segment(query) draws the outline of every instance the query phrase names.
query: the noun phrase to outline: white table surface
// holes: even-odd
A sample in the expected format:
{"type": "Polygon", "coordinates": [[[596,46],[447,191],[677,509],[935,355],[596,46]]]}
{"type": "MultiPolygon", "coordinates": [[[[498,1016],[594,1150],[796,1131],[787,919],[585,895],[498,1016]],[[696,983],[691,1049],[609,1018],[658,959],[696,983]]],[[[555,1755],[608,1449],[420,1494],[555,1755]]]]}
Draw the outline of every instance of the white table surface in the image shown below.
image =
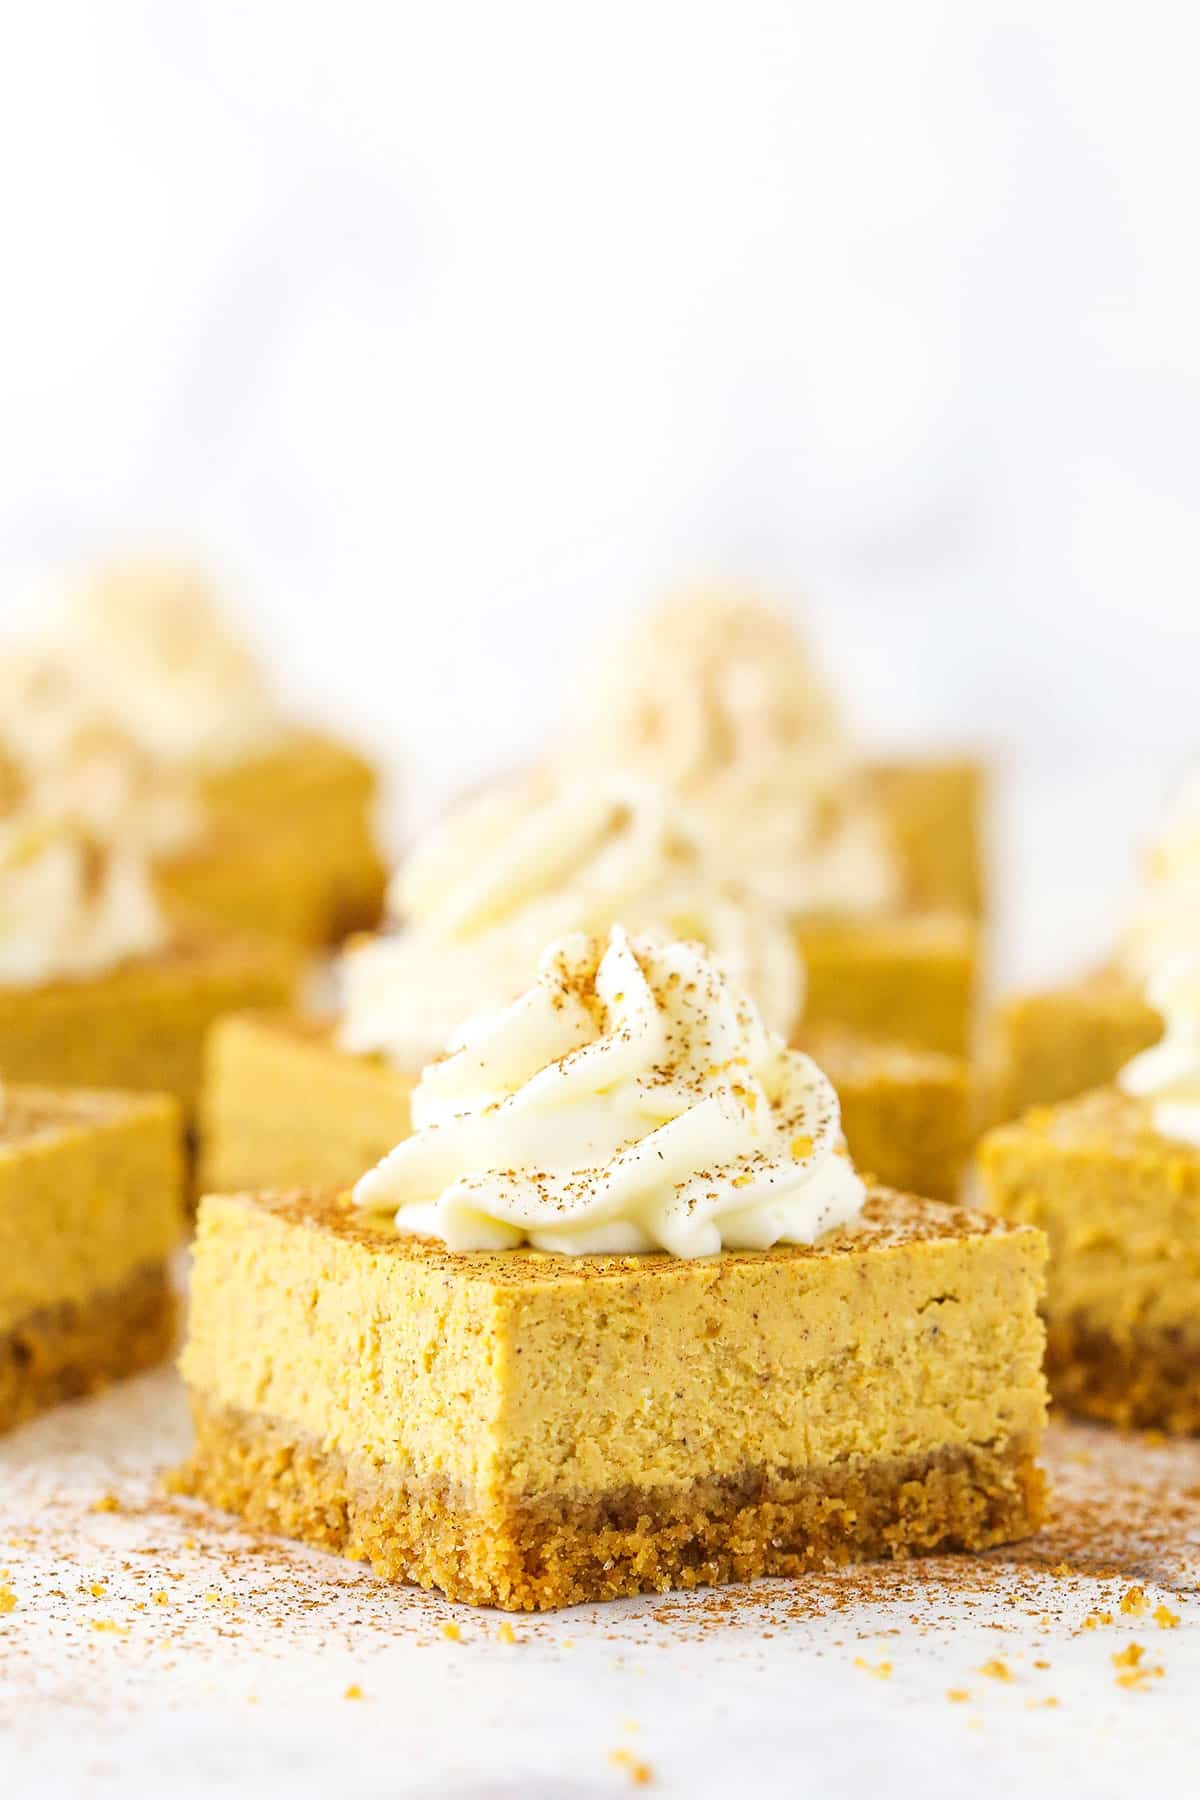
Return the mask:
{"type": "Polygon", "coordinates": [[[362,1568],[288,1545],[261,1542],[188,1502],[163,1498],[156,1474],[181,1456],[189,1436],[181,1387],[168,1369],[38,1420],[0,1443],[0,1567],[18,1604],[0,1616],[0,1776],[5,1796],[191,1796],[606,1795],[633,1789],[633,1761],[647,1764],[654,1792],[692,1795],[922,1793],[1125,1796],[1144,1785],[1157,1796],[1195,1794],[1200,1763],[1200,1444],[1159,1445],[1076,1426],[1056,1427],[1048,1449],[1064,1522],[1021,1549],[996,1553],[976,1575],[960,1557],[703,1595],[655,1598],[510,1621],[517,1641],[504,1642],[501,1616],[380,1584],[362,1568]],[[1135,1640],[1160,1674],[1138,1689],[1120,1687],[1111,1656],[1135,1640]],[[1100,1501],[1111,1517],[1087,1559],[1079,1553],[1079,1520],[1100,1501]],[[1118,1602],[1134,1582],[1145,1588],[1147,1611],[1122,1615],[1118,1602]],[[1160,1602],[1181,1620],[1174,1629],[1153,1622],[1160,1602]],[[1097,1610],[1114,1614],[1112,1626],[1083,1627],[1097,1610]],[[1012,1679],[979,1672],[999,1657],[1012,1679]]]}

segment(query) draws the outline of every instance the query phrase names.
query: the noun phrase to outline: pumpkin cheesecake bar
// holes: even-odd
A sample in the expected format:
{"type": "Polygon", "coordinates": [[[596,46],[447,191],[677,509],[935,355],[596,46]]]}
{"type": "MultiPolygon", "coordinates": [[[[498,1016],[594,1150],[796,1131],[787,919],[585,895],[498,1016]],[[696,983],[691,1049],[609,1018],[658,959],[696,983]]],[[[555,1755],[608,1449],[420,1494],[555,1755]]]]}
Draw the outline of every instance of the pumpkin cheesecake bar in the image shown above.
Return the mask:
{"type": "Polygon", "coordinates": [[[167,1096],[74,1091],[8,1084],[0,1117],[0,1430],[7,1429],[36,1411],[152,1365],[169,1354],[175,1334],[175,1304],[166,1265],[183,1232],[183,1156],[180,1108],[167,1096]]]}
{"type": "Polygon", "coordinates": [[[1148,998],[1167,1023],[1162,1042],[1138,1055],[1120,1071],[1116,1083],[1055,1107],[1032,1109],[1022,1120],[989,1134],[979,1152],[984,1189],[992,1208],[1007,1218],[1038,1223],[1049,1235],[1050,1261],[1046,1304],[1051,1380],[1062,1400],[1077,1410],[1123,1424],[1153,1425],[1180,1432],[1200,1432],[1200,948],[1189,955],[1172,955],[1148,985],[1148,998]]]}
{"type": "Polygon", "coordinates": [[[891,852],[900,871],[905,906],[915,912],[954,911],[976,919],[985,914],[987,898],[987,848],[988,772],[979,759],[931,754],[925,757],[878,760],[864,766],[867,789],[882,817],[891,852]]]}
{"type": "Polygon", "coordinates": [[[312,948],[339,943],[347,934],[376,925],[382,913],[386,876],[373,825],[378,783],[374,769],[356,750],[328,736],[290,728],[280,742],[229,768],[206,772],[196,785],[207,826],[197,840],[161,860],[156,874],[164,895],[235,930],[270,933],[312,948]]]}
{"type": "Polygon", "coordinates": [[[1177,1432],[1200,1432],[1200,1148],[1165,1137],[1155,1126],[1152,1106],[1144,1099],[1111,1086],[1042,1110],[988,1134],[979,1150],[983,1190],[989,1208],[1009,1220],[1038,1225],[1048,1236],[1050,1253],[1046,1302],[1047,1370],[1055,1397],[1072,1410],[1125,1426],[1153,1426],[1177,1432]]]}
{"type": "Polygon", "coordinates": [[[804,1018],[811,1027],[847,1027],[866,1035],[960,1058],[970,1055],[974,1036],[980,966],[979,927],[962,914],[943,912],[870,916],[809,916],[795,921],[795,935],[808,974],[804,1018]]]}
{"type": "Polygon", "coordinates": [[[53,637],[34,651],[11,647],[0,659],[4,728],[35,802],[54,797],[91,827],[129,847],[135,840],[151,859],[162,897],[232,929],[276,934],[305,947],[319,947],[378,921],[386,878],[374,834],[376,773],[354,748],[294,722],[283,709],[261,664],[228,628],[202,575],[170,564],[131,563],[103,569],[75,598],[53,637]]]}
{"type": "Polygon", "coordinates": [[[204,1041],[210,1026],[224,1012],[255,1005],[286,1004],[293,996],[299,969],[293,950],[266,940],[240,939],[169,917],[160,906],[143,859],[99,842],[68,822],[49,824],[20,814],[0,822],[0,903],[7,925],[0,939],[0,1068],[9,1079],[36,1083],[170,1092],[191,1109],[200,1095],[204,1041]]]}
{"type": "Polygon", "coordinates": [[[1017,1118],[1029,1108],[1054,1104],[1111,1083],[1126,1062],[1161,1039],[1164,1021],[1133,977],[1115,963],[1100,967],[1072,982],[1056,987],[1013,994],[1001,1003],[987,1026],[983,1079],[988,1117],[995,1123],[1017,1118]]]}
{"type": "Polygon", "coordinates": [[[456,1600],[532,1610],[649,1591],[804,1572],[832,1560],[992,1545],[1034,1530],[1041,1516],[1042,1330],[1036,1314],[1044,1242],[1038,1231],[864,1185],[838,1147],[837,1099],[816,1064],[766,1031],[754,1008],[698,947],[615,929],[603,940],[569,935],[546,951],[534,986],[509,1008],[464,1026],[451,1053],[425,1070],[413,1101],[416,1130],[350,1193],[209,1196],[201,1202],[184,1370],[196,1423],[196,1446],[178,1485],[267,1528],[370,1562],[382,1577],[436,1586],[456,1600]]]}

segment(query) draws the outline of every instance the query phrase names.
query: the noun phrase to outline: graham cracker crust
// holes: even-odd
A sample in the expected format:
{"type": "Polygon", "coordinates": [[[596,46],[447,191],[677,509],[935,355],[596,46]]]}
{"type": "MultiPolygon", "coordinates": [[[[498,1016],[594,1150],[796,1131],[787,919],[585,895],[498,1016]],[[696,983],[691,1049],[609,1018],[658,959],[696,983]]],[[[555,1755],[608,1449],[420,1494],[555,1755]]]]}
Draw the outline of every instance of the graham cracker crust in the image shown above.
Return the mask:
{"type": "Polygon", "coordinates": [[[1123,1427],[1156,1428],[1178,1435],[1200,1435],[1200,1345],[1195,1334],[1188,1337],[1178,1330],[1137,1330],[1120,1338],[1097,1327],[1093,1321],[1078,1319],[1047,1320],[1047,1370],[1053,1398],[1068,1410],[1123,1427]]]}
{"type": "Polygon", "coordinates": [[[51,1406],[95,1391],[112,1381],[151,1367],[170,1355],[176,1336],[176,1302],[164,1264],[139,1267],[121,1286],[97,1293],[81,1304],[65,1304],[38,1310],[0,1338],[0,1432],[51,1406]]]}
{"type": "Polygon", "coordinates": [[[280,1423],[193,1397],[196,1446],[190,1461],[171,1479],[172,1488],[243,1516],[252,1526],[369,1563],[380,1577],[439,1589],[451,1599],[513,1611],[544,1610],[636,1594],[802,1574],[824,1565],[938,1550],[979,1550],[1035,1532],[1043,1517],[1044,1479],[1029,1442],[936,1451],[926,1456],[784,1474],[750,1471],[737,1478],[699,1481],[688,1489],[633,1489],[576,1499],[554,1496],[478,1509],[468,1496],[443,1484],[409,1482],[397,1471],[355,1464],[280,1423]]]}

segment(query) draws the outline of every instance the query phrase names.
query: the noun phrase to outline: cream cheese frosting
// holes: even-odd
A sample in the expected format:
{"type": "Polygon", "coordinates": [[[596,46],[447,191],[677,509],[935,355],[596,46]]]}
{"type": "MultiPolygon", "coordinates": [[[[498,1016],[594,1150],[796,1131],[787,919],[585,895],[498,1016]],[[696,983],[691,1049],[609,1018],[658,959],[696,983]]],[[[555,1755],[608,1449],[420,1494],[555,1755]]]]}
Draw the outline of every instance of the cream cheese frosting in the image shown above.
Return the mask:
{"type": "Polygon", "coordinates": [[[600,933],[619,920],[633,929],[656,927],[703,940],[735,978],[748,987],[773,1028],[787,1035],[796,1024],[803,998],[803,964],[786,920],[721,875],[714,849],[687,814],[661,788],[624,776],[555,781],[533,775],[494,786],[457,809],[416,847],[393,881],[388,902],[398,929],[351,947],[342,957],[342,1045],[351,1051],[382,1053],[403,1067],[421,1066],[468,1014],[507,1005],[529,986],[546,943],[572,929],[600,933]]]}
{"type": "Polygon", "coordinates": [[[69,669],[108,716],[115,716],[143,750],[165,760],[218,768],[268,750],[285,729],[274,694],[260,663],[228,629],[207,580],[193,571],[166,563],[139,562],[113,565],[78,595],[65,623],[61,651],[69,669]]]}
{"type": "Polygon", "coordinates": [[[427,1066],[412,1098],[413,1133],[357,1184],[353,1198],[363,1209],[394,1214],[397,1231],[440,1240],[453,1250],[502,1250],[526,1243],[547,1252],[632,1254],[658,1250],[687,1258],[781,1243],[807,1243],[858,1216],[866,1191],[841,1149],[838,1098],[818,1066],[768,1031],[753,1003],[698,944],[648,935],[632,936],[615,924],[605,938],[572,933],[545,949],[534,984],[509,1007],[467,1023],[442,1059],[427,1066]]]}
{"type": "Polygon", "coordinates": [[[128,853],[104,848],[67,822],[47,826],[19,816],[0,823],[0,986],[32,987],[62,979],[77,979],[99,974],[131,959],[159,950],[166,941],[166,927],[142,860],[128,853]]]}
{"type": "Polygon", "coordinates": [[[789,619],[754,601],[720,596],[684,596],[653,613],[603,668],[562,751],[568,766],[617,766],[667,784],[696,810],[742,878],[770,904],[794,911],[876,912],[898,903],[901,881],[880,819],[862,784],[827,690],[789,619]]]}

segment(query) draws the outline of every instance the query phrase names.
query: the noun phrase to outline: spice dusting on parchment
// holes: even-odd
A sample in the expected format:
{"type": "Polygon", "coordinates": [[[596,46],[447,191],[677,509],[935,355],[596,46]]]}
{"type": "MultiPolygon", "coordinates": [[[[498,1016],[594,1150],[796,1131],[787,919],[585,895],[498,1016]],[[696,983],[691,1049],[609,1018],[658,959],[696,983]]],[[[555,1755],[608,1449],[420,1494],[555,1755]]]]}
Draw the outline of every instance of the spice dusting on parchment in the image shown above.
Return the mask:
{"type": "Polygon", "coordinates": [[[270,1704],[272,1667],[284,1683],[310,1662],[335,1711],[346,1697],[391,1691],[388,1658],[419,1651],[457,1675],[489,1658],[499,1671],[567,1658],[571,1645],[601,1643],[608,1668],[634,1670],[670,1646],[701,1662],[750,1664],[780,1652],[838,1662],[876,1705],[902,1704],[910,1677],[924,1665],[939,1708],[973,1729],[985,1709],[1007,1707],[1069,1721],[1080,1703],[1147,1709],[1172,1690],[1172,1667],[1200,1630],[1200,1443],[1158,1441],[1060,1422],[1051,1429],[1045,1457],[1054,1493],[1050,1523],[1036,1538],[977,1557],[946,1556],[815,1572],[806,1579],[659,1596],[513,1620],[448,1604],[437,1596],[377,1582],[368,1569],[266,1536],[165,1493],[155,1474],[181,1458],[189,1435],[177,1382],[165,1371],[79,1408],[64,1408],[0,1443],[0,1722],[14,1703],[129,1712],[214,1691],[270,1704]]]}

